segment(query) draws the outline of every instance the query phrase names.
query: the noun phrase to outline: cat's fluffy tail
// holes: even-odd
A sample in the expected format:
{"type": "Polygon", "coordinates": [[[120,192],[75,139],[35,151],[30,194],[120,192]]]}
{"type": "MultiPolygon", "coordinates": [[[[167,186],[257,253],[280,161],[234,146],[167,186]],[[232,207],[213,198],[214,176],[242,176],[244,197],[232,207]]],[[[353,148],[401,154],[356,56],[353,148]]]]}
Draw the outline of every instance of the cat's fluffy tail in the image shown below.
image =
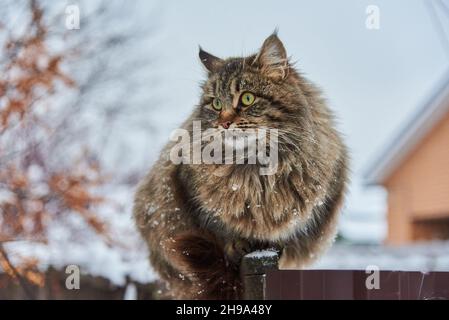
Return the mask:
{"type": "Polygon", "coordinates": [[[209,234],[201,234],[193,232],[186,232],[175,237],[170,242],[170,262],[175,268],[181,272],[181,277],[187,277],[194,287],[194,291],[190,288],[189,292],[183,292],[179,294],[182,298],[193,299],[239,299],[241,296],[242,287],[239,274],[239,266],[234,264],[227,260],[222,246],[214,236],[209,234]]]}

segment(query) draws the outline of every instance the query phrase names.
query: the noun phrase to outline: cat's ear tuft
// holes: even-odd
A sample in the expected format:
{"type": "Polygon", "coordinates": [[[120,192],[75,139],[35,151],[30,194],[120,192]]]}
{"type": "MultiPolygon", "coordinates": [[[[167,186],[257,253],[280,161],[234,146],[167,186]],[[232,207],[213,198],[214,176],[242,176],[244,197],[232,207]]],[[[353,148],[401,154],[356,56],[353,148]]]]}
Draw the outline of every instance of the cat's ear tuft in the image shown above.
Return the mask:
{"type": "Polygon", "coordinates": [[[262,71],[268,76],[278,80],[282,80],[286,78],[288,74],[289,65],[288,60],[287,54],[283,44],[277,35],[276,31],[266,39],[263,44],[258,54],[257,53],[256,61],[260,66],[262,71]]]}
{"type": "Polygon", "coordinates": [[[216,72],[223,66],[224,62],[223,60],[203,50],[200,45],[199,50],[199,57],[202,63],[207,70],[211,72],[216,72]]]}

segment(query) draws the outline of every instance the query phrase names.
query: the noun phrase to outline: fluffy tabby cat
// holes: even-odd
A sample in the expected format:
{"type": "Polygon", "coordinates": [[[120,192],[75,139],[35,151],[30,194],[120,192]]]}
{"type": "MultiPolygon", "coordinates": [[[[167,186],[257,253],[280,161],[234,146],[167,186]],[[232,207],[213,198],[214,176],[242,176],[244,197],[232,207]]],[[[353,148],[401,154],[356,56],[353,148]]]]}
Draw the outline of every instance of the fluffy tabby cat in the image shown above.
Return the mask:
{"type": "Polygon", "coordinates": [[[279,162],[275,175],[260,175],[258,165],[243,164],[225,165],[197,164],[174,164],[167,158],[174,141],[165,147],[159,160],[141,183],[136,194],[134,212],[137,225],[149,247],[151,264],[166,283],[170,295],[175,298],[202,299],[239,298],[242,290],[238,275],[239,261],[243,255],[256,249],[275,248],[281,253],[280,268],[301,268],[308,264],[334,240],[337,217],[342,204],[348,177],[347,150],[334,126],[333,116],[317,88],[294,69],[288,58],[283,45],[275,33],[268,37],[257,54],[242,58],[220,59],[200,49],[199,56],[209,74],[202,87],[202,96],[199,104],[181,128],[192,131],[193,120],[201,121],[202,129],[215,128],[222,130],[237,128],[276,128],[279,133],[279,162]]]}

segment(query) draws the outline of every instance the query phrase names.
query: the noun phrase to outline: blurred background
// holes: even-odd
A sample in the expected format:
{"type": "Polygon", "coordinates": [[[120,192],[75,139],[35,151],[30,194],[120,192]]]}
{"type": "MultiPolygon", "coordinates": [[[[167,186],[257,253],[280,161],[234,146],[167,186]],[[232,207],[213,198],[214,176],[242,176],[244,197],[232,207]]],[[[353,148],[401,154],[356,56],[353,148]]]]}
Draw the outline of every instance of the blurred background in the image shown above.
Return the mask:
{"type": "Polygon", "coordinates": [[[248,55],[255,52],[275,28],[298,69],[322,88],[330,106],[337,116],[339,128],[351,150],[352,180],[335,245],[311,268],[340,269],[364,269],[369,265],[398,270],[449,270],[449,50],[449,0],[341,1],[222,1],[212,4],[208,1],[86,1],[2,0],[0,8],[0,298],[157,298],[156,276],[148,265],[146,248],[135,231],[131,217],[132,199],[136,184],[154,162],[170,133],[188,116],[199,97],[199,85],[205,75],[197,56],[199,45],[219,57],[248,55]],[[66,290],[67,265],[77,265],[82,275],[81,290],[66,290]]]}

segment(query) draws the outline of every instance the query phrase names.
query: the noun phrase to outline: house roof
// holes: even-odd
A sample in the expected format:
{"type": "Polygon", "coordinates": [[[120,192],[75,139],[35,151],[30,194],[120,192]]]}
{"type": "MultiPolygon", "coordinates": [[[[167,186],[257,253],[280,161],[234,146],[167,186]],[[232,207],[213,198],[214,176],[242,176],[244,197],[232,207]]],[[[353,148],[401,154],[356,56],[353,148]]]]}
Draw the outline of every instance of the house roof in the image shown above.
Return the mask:
{"type": "Polygon", "coordinates": [[[382,184],[397,168],[408,155],[423,139],[449,110],[449,72],[446,72],[443,78],[435,88],[428,98],[400,131],[398,135],[392,140],[369,167],[365,174],[365,180],[367,185],[375,185],[382,184]]]}

